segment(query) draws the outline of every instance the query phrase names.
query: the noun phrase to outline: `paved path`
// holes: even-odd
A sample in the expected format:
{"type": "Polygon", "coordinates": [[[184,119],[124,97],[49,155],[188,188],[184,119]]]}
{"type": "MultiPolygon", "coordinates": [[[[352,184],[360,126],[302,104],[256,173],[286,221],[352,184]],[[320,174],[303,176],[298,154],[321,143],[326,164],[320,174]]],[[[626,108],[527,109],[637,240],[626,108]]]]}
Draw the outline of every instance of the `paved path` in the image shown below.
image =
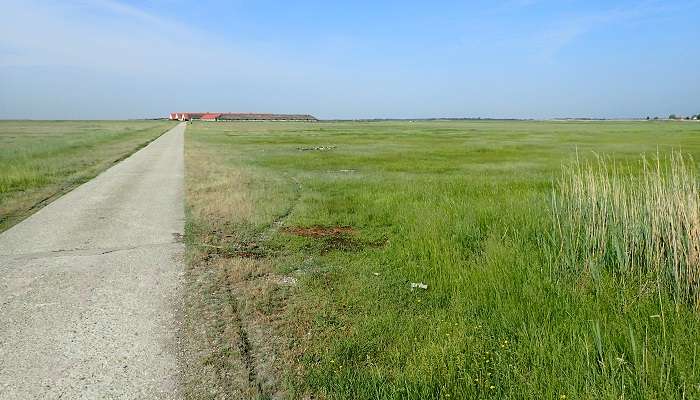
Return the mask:
{"type": "Polygon", "coordinates": [[[180,242],[184,221],[183,198],[183,137],[185,125],[180,124],[140,151],[42,209],[31,217],[0,235],[0,399],[179,398],[178,386],[177,342],[184,246],[180,242]]]}

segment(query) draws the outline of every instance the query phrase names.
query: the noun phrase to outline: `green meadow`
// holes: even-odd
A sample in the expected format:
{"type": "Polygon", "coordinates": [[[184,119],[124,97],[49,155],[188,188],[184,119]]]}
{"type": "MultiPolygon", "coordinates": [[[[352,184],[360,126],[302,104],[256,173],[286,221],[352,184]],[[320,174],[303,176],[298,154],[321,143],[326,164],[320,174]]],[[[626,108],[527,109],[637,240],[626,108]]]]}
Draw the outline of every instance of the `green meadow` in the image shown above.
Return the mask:
{"type": "Polygon", "coordinates": [[[695,173],[700,159],[700,123],[658,122],[417,121],[413,122],[233,123],[193,123],[186,132],[188,283],[189,296],[187,312],[192,339],[207,356],[194,361],[186,381],[191,397],[205,392],[201,388],[240,382],[249,396],[344,399],[443,399],[447,398],[648,399],[700,398],[700,311],[696,302],[700,264],[692,247],[697,245],[695,173]],[[628,184],[640,178],[659,183],[657,195],[644,196],[651,184],[628,184]],[[670,201],[681,190],[670,176],[677,172],[684,177],[683,197],[670,201]],[[668,245],[667,225],[677,224],[675,248],[668,245]],[[685,277],[680,277],[672,259],[682,252],[685,277]],[[642,156],[659,169],[657,175],[646,174],[642,156]],[[674,154],[683,154],[683,165],[674,165],[674,154]],[[645,256],[624,257],[629,248],[645,256]],[[661,227],[647,234],[646,223],[661,227]],[[244,377],[233,371],[240,367],[248,369],[244,377]],[[206,335],[194,328],[212,326],[206,335]],[[653,208],[667,213],[654,219],[653,208]]]}
{"type": "Polygon", "coordinates": [[[7,229],[57,197],[95,176],[100,172],[139,149],[174,125],[167,121],[0,121],[0,231],[7,229]]]}

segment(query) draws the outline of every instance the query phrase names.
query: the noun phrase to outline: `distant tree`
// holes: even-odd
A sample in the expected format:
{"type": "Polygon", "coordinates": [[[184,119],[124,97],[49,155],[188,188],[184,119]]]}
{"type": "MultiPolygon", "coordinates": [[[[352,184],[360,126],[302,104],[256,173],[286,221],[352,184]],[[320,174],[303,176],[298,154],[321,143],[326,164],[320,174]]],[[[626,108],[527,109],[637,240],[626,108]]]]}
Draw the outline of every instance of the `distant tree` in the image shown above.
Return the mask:
{"type": "Polygon", "coordinates": [[[668,118],[674,120],[678,118],[675,114],[670,114],[668,118]]]}
{"type": "Polygon", "coordinates": [[[657,116],[656,116],[652,119],[657,120],[660,118],[657,116]]]}
{"type": "Polygon", "coordinates": [[[646,118],[647,121],[651,119],[650,118],[648,115],[646,118]]]}

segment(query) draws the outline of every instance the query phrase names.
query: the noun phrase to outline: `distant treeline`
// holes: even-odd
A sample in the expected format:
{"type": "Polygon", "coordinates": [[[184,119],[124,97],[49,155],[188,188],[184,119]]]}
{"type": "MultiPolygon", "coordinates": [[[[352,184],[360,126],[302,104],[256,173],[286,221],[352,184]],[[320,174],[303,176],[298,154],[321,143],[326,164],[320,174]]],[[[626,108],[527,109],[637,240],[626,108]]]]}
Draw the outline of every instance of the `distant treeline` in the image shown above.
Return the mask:
{"type": "Polygon", "coordinates": [[[697,113],[699,114],[689,116],[685,116],[685,117],[674,114],[669,115],[668,119],[675,120],[684,120],[682,119],[689,120],[700,120],[700,113],[697,113]]]}

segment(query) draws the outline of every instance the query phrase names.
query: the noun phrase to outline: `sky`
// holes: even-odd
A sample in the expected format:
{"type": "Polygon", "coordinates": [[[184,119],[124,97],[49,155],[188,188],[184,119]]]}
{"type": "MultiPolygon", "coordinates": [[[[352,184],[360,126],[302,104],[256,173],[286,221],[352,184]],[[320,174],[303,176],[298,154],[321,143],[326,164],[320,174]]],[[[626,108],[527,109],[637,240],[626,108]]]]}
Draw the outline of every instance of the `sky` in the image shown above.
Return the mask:
{"type": "Polygon", "coordinates": [[[633,1],[593,0],[390,1],[146,0],[0,0],[0,119],[109,119],[161,117],[172,111],[217,111],[307,113],[322,118],[414,118],[437,117],[531,118],[583,117],[614,118],[700,114],[700,0],[633,1]]]}

